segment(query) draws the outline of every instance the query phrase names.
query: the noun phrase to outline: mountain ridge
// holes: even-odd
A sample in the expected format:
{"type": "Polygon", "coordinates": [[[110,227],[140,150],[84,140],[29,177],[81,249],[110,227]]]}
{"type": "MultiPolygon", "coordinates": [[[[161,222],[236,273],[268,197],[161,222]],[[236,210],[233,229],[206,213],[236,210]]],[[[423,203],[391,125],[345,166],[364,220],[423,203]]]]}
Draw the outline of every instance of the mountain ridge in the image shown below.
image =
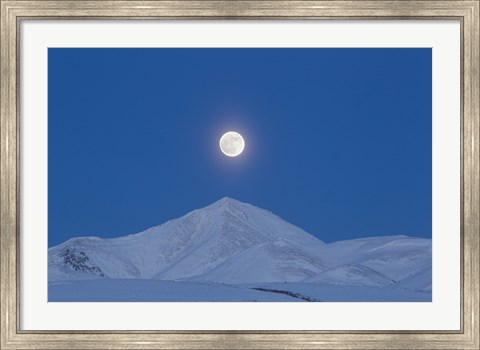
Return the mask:
{"type": "MultiPolygon", "coordinates": [[[[397,236],[369,237],[335,242],[327,244],[309,233],[289,223],[270,211],[224,196],[212,204],[143,231],[125,236],[104,239],[96,236],[75,237],[49,249],[49,282],[66,280],[112,278],[175,280],[238,284],[266,282],[285,282],[314,281],[318,283],[365,285],[387,285],[415,275],[431,266],[431,240],[401,235],[397,236]]],[[[418,280],[412,278],[407,287],[418,280]]],[[[422,280],[423,289],[429,283],[422,280]]]]}

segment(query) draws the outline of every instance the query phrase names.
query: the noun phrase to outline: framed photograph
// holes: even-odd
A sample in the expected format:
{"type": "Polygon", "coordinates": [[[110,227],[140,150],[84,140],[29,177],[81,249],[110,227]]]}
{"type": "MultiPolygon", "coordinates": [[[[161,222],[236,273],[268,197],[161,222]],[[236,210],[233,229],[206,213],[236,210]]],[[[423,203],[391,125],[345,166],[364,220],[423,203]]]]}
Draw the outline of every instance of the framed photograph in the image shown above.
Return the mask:
{"type": "Polygon", "coordinates": [[[179,1],[1,1],[1,349],[213,349],[311,349],[478,349],[480,320],[479,65],[479,1],[179,1]]]}

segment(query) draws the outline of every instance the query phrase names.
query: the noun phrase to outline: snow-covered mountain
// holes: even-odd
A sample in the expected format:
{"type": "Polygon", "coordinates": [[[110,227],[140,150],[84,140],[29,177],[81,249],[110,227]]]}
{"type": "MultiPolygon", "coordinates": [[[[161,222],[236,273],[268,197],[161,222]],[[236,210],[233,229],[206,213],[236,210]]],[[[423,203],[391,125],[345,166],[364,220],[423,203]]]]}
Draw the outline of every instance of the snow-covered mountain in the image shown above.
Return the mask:
{"type": "Polygon", "coordinates": [[[398,236],[366,238],[327,244],[270,212],[226,197],[204,208],[193,211],[182,217],[133,235],[110,239],[91,237],[74,238],[49,249],[49,282],[95,279],[141,279],[220,283],[236,285],[256,283],[297,282],[318,284],[385,287],[405,280],[404,289],[431,288],[431,274],[427,271],[431,266],[431,240],[398,236]]]}
{"type": "Polygon", "coordinates": [[[224,198],[209,206],[193,211],[178,219],[172,220],[137,234],[111,239],[102,239],[95,237],[85,237],[71,239],[49,250],[49,280],[97,278],[133,278],[171,280],[186,279],[224,281],[233,279],[237,282],[292,280],[300,280],[320,272],[328,268],[319,254],[319,248],[325,246],[323,242],[267,211],[229,198],[224,198]],[[253,256],[257,259],[255,264],[251,261],[253,256]]]}

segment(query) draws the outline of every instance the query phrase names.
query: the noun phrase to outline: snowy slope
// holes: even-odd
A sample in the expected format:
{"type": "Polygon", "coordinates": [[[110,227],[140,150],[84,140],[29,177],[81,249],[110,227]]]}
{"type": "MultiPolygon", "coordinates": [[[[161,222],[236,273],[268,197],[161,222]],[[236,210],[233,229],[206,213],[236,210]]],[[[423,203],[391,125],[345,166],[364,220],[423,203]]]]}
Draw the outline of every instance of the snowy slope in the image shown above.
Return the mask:
{"type": "Polygon", "coordinates": [[[360,264],[347,264],[345,265],[338,266],[306,279],[305,278],[302,282],[310,283],[318,283],[339,285],[366,286],[372,286],[381,287],[390,285],[394,283],[392,280],[372,269],[360,264]]]}
{"type": "Polygon", "coordinates": [[[317,245],[302,245],[295,242],[284,240],[278,240],[271,242],[266,242],[252,247],[233,257],[217,267],[205,274],[195,277],[195,280],[204,281],[210,281],[233,284],[260,282],[272,282],[285,281],[292,282],[299,281],[316,274],[327,269],[327,265],[323,261],[317,245]]]}
{"type": "Polygon", "coordinates": [[[395,287],[416,290],[414,291],[430,292],[431,294],[432,288],[432,268],[430,267],[428,268],[400,281],[395,287]]]}
{"type": "Polygon", "coordinates": [[[331,265],[359,264],[367,267],[396,282],[408,277],[412,276],[419,272],[431,267],[431,249],[432,251],[431,239],[426,239],[403,236],[386,236],[384,237],[374,237],[335,242],[325,246],[322,252],[325,260],[331,265]]]}

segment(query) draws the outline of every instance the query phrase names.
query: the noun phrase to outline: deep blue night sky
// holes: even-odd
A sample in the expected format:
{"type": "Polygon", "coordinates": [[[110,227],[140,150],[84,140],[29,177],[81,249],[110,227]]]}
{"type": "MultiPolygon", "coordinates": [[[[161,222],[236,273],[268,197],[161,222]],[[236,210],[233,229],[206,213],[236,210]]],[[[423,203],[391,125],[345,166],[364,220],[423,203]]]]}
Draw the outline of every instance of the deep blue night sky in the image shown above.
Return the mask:
{"type": "Polygon", "coordinates": [[[75,236],[114,237],[134,233],[175,218],[227,196],[267,209],[327,242],[367,236],[404,234],[410,236],[431,237],[432,193],[432,122],[431,98],[432,84],[431,49],[49,49],[49,247],[75,236]],[[235,159],[224,156],[218,148],[219,137],[228,130],[240,131],[246,142],[245,152],[235,159]]]}

